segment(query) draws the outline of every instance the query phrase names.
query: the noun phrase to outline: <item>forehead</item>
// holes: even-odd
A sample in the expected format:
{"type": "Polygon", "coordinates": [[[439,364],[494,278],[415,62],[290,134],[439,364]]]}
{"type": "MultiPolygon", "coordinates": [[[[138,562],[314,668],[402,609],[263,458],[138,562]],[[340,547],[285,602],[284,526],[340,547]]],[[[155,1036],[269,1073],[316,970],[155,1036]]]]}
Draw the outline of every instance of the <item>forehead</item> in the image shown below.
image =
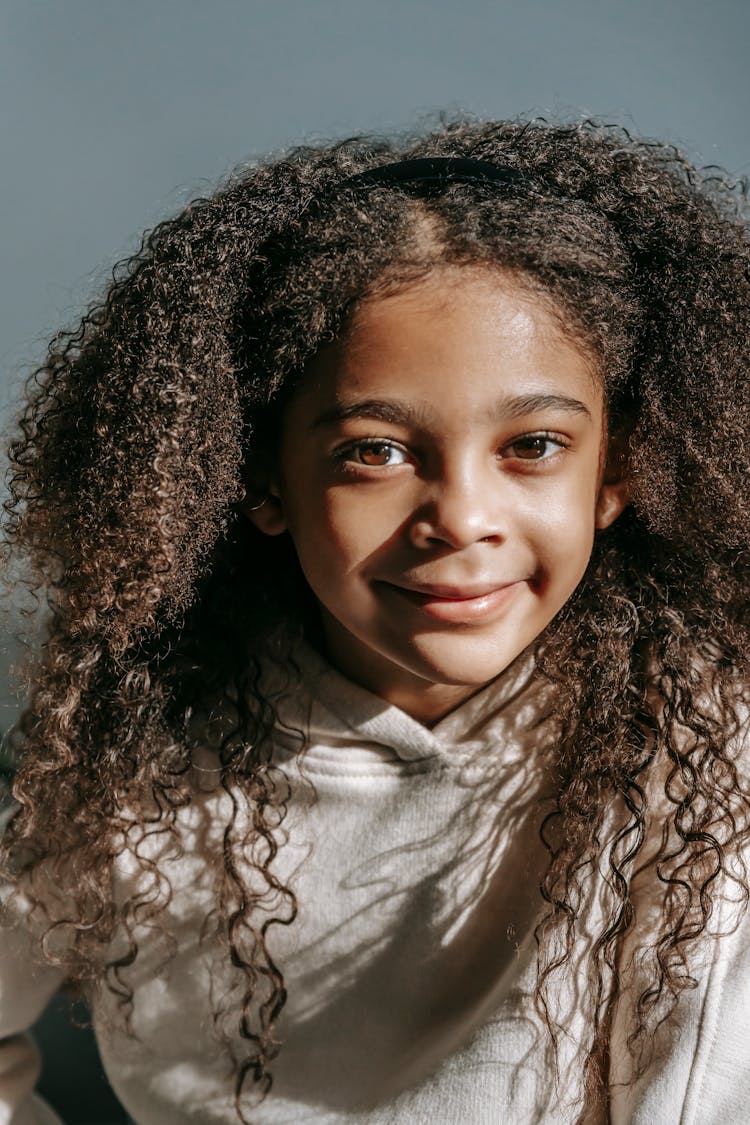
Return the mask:
{"type": "Polygon", "coordinates": [[[568,395],[584,402],[592,416],[601,412],[603,401],[602,383],[594,360],[565,330],[560,317],[543,297],[535,295],[508,275],[468,268],[437,270],[422,281],[390,293],[370,297],[359,304],[340,339],[320,351],[309,366],[296,397],[345,400],[373,394],[411,400],[427,415],[443,407],[484,410],[497,400],[519,395],[568,395]]]}

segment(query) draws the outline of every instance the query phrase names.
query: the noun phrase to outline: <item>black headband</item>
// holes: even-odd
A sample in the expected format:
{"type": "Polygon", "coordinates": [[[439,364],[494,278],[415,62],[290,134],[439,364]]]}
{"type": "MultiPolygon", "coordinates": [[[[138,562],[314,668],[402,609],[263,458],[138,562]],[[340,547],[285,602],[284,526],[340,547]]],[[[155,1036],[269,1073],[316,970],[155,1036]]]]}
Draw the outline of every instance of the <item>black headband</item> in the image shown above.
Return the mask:
{"type": "Polygon", "coordinates": [[[372,168],[352,176],[344,181],[344,186],[361,187],[388,185],[411,187],[419,193],[428,193],[433,190],[442,188],[452,183],[463,182],[509,186],[527,184],[528,180],[524,173],[515,168],[486,161],[460,157],[432,157],[405,160],[372,168]]]}

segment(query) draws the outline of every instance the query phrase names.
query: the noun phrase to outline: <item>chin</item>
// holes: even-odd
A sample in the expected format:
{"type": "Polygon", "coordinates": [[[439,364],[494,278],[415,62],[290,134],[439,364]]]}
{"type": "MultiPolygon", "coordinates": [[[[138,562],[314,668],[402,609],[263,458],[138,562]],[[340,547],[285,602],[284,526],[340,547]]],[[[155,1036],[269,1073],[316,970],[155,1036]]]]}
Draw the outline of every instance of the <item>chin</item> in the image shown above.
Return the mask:
{"type": "Polygon", "coordinates": [[[521,652],[508,655],[506,659],[487,661],[456,660],[455,656],[450,661],[426,660],[406,666],[408,670],[430,683],[445,686],[478,689],[500,676],[514,661],[521,652]]]}

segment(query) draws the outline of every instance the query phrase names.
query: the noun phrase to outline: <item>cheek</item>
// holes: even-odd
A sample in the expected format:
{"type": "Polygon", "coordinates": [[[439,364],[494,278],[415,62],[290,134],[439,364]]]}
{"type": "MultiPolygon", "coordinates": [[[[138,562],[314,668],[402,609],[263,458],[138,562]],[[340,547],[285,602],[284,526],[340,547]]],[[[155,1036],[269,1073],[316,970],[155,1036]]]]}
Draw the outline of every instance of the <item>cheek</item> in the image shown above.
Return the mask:
{"type": "Polygon", "coordinates": [[[289,529],[302,563],[318,570],[323,567],[342,575],[378,553],[393,537],[398,529],[398,520],[393,503],[378,502],[372,497],[366,497],[354,488],[313,489],[307,496],[298,496],[286,509],[289,529]]]}
{"type": "Polygon", "coordinates": [[[590,483],[586,482],[566,489],[556,496],[550,496],[543,509],[537,511],[530,533],[533,537],[540,563],[554,583],[556,579],[564,585],[577,584],[585,571],[593,547],[595,528],[595,502],[590,483]]]}

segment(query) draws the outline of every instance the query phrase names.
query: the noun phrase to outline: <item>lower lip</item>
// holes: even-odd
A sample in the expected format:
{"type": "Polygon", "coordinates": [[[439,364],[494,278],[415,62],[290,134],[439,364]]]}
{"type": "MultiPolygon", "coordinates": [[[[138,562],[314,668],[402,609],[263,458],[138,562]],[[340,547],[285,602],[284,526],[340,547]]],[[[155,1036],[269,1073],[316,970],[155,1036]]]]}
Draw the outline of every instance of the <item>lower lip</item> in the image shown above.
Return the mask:
{"type": "Polygon", "coordinates": [[[435,620],[452,623],[471,623],[487,618],[503,608],[523,583],[517,582],[476,597],[461,599],[437,597],[431,594],[421,593],[397,586],[391,587],[427,616],[435,620]]]}

